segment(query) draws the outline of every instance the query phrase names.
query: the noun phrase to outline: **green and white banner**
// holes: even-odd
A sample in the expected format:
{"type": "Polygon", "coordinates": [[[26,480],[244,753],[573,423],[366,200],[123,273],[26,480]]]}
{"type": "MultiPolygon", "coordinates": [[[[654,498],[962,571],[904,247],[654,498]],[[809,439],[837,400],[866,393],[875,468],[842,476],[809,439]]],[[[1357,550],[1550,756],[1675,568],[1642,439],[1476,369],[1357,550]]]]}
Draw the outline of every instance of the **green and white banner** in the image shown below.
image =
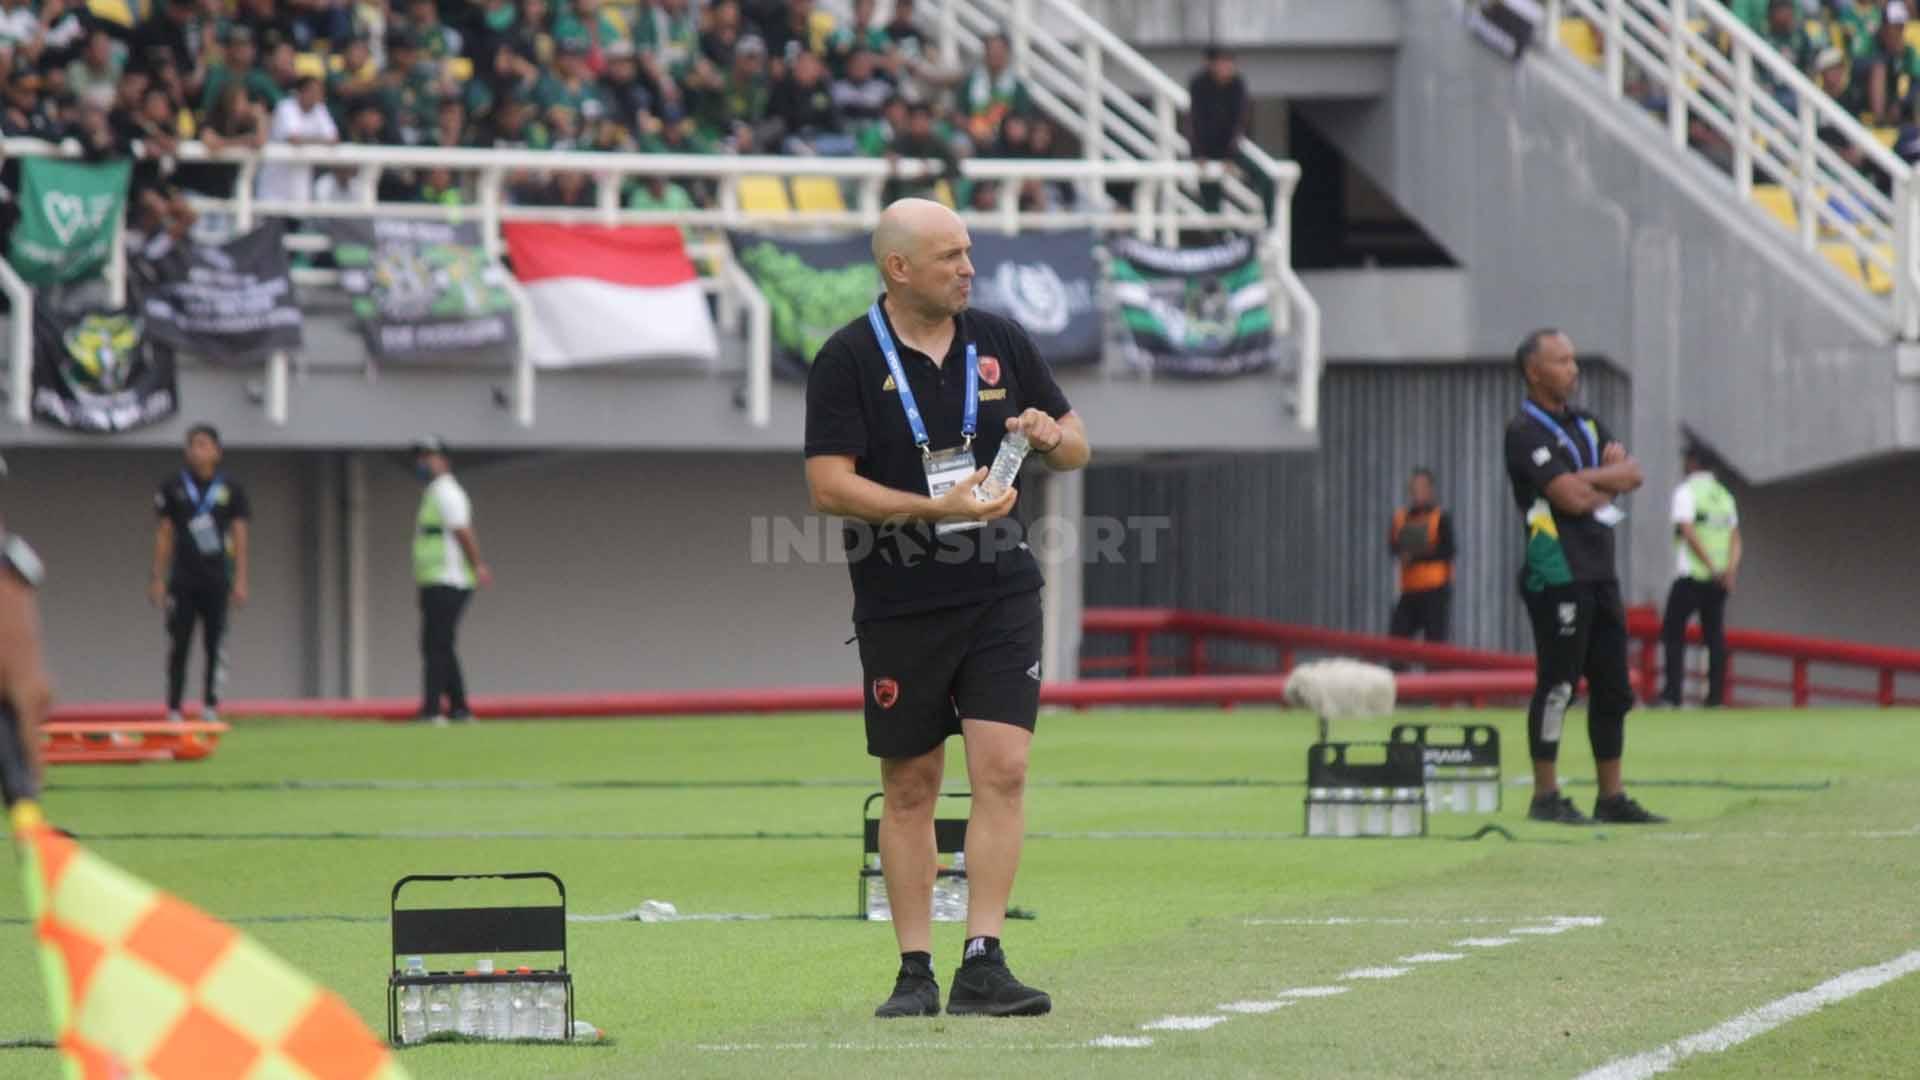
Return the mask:
{"type": "Polygon", "coordinates": [[[109,257],[113,236],[124,207],[131,167],[130,160],[104,164],[84,164],[34,157],[21,159],[20,217],[13,231],[9,260],[25,281],[36,286],[64,284],[98,275],[109,257]]]}
{"type": "Polygon", "coordinates": [[[1122,324],[1122,346],[1132,366],[1147,374],[1182,377],[1215,377],[1236,375],[1269,369],[1278,363],[1282,343],[1274,336],[1270,294],[1252,238],[1238,237],[1217,245],[1190,249],[1168,249],[1123,236],[1109,241],[1111,290],[1122,324]]]}

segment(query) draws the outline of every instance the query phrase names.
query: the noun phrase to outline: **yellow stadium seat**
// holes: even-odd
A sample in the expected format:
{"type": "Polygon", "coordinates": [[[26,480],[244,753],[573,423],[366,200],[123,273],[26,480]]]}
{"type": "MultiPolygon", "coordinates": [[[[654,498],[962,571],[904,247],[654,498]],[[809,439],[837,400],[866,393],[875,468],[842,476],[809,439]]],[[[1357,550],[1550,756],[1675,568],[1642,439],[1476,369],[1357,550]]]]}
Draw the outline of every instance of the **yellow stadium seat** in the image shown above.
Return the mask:
{"type": "Polygon", "coordinates": [[[1798,232],[1798,215],[1792,194],[1784,186],[1772,184],[1756,184],[1753,188],[1752,197],[1754,202],[1791,232],[1798,232]]]}
{"type": "Polygon", "coordinates": [[[1820,252],[1829,262],[1851,280],[1863,287],[1868,287],[1868,280],[1862,268],[1862,262],[1852,245],[1842,242],[1820,244],[1820,252]]]}
{"type": "Polygon", "coordinates": [[[1562,46],[1576,58],[1591,66],[1598,66],[1603,58],[1598,34],[1592,24],[1581,18],[1569,18],[1561,20],[1559,34],[1562,46]]]}
{"type": "Polygon", "coordinates": [[[473,61],[467,57],[453,57],[445,61],[445,73],[448,78],[457,83],[464,83],[470,81],[473,76],[473,61]]]}
{"type": "Polygon", "coordinates": [[[1893,127],[1879,127],[1871,129],[1874,136],[1883,146],[1891,149],[1897,140],[1898,136],[1898,129],[1893,127]]]}
{"type": "Polygon", "coordinates": [[[957,208],[957,201],[953,190],[948,180],[942,178],[937,182],[932,190],[932,196],[934,200],[949,208],[957,208]]]}
{"type": "MultiPolygon", "coordinates": [[[[1893,288],[1893,282],[1889,272],[1871,260],[1863,260],[1867,279],[1867,285],[1870,291],[1877,295],[1889,294],[1893,288]]],[[[1892,245],[1877,245],[1875,251],[1878,256],[1886,261],[1886,266],[1895,266],[1892,245]]]]}
{"type": "Polygon", "coordinates": [[[309,76],[324,79],[327,75],[327,67],[325,59],[316,53],[296,53],[294,66],[296,75],[304,78],[309,76]]]}
{"type": "Polygon", "coordinates": [[[832,177],[802,176],[793,178],[790,185],[795,208],[802,211],[825,212],[844,212],[847,208],[839,182],[832,177]]]}
{"type": "Polygon", "coordinates": [[[748,213],[761,214],[788,214],[792,209],[785,185],[778,176],[757,175],[740,177],[738,187],[741,209],[748,213]]]}
{"type": "Polygon", "coordinates": [[[126,0],[88,0],[87,9],[96,18],[130,29],[135,22],[132,5],[126,0]]]}

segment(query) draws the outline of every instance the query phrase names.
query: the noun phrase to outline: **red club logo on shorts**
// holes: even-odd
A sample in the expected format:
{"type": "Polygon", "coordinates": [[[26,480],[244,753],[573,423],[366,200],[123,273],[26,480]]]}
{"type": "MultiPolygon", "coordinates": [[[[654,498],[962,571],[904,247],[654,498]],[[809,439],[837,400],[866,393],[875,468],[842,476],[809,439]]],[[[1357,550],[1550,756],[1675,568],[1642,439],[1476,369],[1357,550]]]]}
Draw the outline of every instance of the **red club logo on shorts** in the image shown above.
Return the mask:
{"type": "Polygon", "coordinates": [[[1000,363],[997,358],[991,356],[979,357],[978,366],[980,378],[989,386],[997,386],[1000,380],[1001,372],[1000,363]]]}
{"type": "Polygon", "coordinates": [[[874,680],[872,684],[872,693],[875,703],[884,709],[890,709],[896,702],[899,695],[899,685],[894,678],[883,677],[874,680]]]}

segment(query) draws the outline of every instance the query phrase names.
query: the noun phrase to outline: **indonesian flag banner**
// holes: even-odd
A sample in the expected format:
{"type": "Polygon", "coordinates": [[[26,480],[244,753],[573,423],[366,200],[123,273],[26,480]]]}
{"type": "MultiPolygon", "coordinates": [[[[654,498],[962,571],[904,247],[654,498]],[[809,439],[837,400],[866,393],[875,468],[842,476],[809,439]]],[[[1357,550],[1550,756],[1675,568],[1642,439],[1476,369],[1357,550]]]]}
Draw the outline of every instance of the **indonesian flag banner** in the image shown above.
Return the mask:
{"type": "Polygon", "coordinates": [[[509,222],[503,228],[514,272],[528,294],[531,319],[524,339],[536,366],[549,368],[625,363],[702,366],[718,359],[718,344],[711,314],[679,230],[671,226],[607,226],[509,222]]]}
{"type": "Polygon", "coordinates": [[[233,928],[128,874],[49,827],[31,802],[12,807],[14,839],[22,858],[27,902],[38,940],[55,1035],[70,1080],[232,1080],[268,1076],[304,1080],[405,1080],[406,1074],[355,1013],[341,1000],[233,928]]]}

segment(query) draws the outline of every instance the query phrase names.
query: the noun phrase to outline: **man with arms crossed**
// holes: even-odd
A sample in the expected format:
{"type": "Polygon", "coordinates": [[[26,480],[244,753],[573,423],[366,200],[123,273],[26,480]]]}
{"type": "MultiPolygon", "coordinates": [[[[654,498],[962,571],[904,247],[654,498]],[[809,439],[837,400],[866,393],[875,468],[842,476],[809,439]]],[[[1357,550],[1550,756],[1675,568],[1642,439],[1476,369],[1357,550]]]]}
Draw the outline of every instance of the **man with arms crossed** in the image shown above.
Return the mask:
{"type": "Polygon", "coordinates": [[[905,198],[888,206],[872,239],[885,295],[826,342],[811,367],[807,391],[806,472],[813,509],[845,517],[863,679],[868,752],[879,759],[885,800],[878,843],[901,959],[893,993],[875,1014],[883,1018],[938,1015],[941,1000],[931,961],[931,899],[936,870],[934,807],[942,782],[945,740],[962,734],[973,801],[965,851],[970,890],[966,946],[946,1007],[949,1014],[1040,1015],[1051,1009],[1050,996],[1023,984],[1008,969],[999,940],[1024,835],[1023,794],[1041,680],[1041,572],[1011,512],[1018,488],[985,502],[973,495],[1005,434],[1021,432],[1051,469],[1080,469],[1091,456],[1084,430],[1025,330],[1008,319],[967,308],[973,274],[967,230],[955,213],[932,201],[905,198]]]}
{"type": "Polygon", "coordinates": [[[1637,489],[1644,480],[1639,466],[1593,415],[1571,407],[1579,374],[1573,346],[1566,334],[1551,329],[1530,332],[1515,352],[1528,395],[1505,431],[1506,466],[1527,534],[1520,584],[1535,639],[1538,678],[1527,717],[1535,787],[1529,818],[1565,824],[1649,824],[1666,820],[1645,810],[1625,793],[1621,777],[1625,717],[1633,703],[1628,664],[1628,634],[1615,561],[1614,527],[1625,518],[1612,499],[1637,489]],[[1583,675],[1589,685],[1588,724],[1599,790],[1592,820],[1581,813],[1558,787],[1556,761],[1566,712],[1583,675]]]}

